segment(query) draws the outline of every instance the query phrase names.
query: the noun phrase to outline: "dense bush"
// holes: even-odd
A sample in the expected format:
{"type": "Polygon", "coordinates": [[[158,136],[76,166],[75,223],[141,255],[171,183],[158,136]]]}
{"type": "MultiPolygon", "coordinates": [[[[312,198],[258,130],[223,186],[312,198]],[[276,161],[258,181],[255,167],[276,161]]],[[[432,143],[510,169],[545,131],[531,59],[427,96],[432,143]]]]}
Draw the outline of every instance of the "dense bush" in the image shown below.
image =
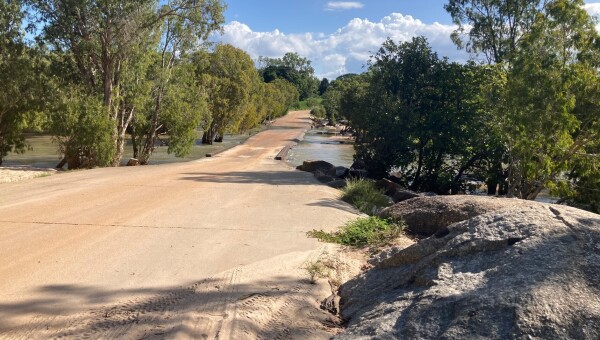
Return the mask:
{"type": "Polygon", "coordinates": [[[365,179],[351,179],[347,181],[347,186],[342,191],[342,200],[355,206],[361,212],[372,215],[376,212],[378,208],[389,206],[390,202],[387,196],[380,190],[376,188],[374,181],[365,179]]]}
{"type": "Polygon", "coordinates": [[[315,117],[318,118],[325,118],[326,113],[324,108],[322,106],[318,106],[314,108],[313,108],[310,113],[315,117]]]}

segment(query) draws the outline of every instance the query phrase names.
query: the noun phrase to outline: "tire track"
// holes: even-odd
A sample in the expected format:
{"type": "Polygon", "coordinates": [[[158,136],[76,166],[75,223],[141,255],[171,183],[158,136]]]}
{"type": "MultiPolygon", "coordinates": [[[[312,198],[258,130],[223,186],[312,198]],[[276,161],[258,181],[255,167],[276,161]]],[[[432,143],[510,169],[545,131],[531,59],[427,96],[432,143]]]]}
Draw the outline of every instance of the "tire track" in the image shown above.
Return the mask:
{"type": "Polygon", "coordinates": [[[148,298],[134,298],[114,305],[63,316],[50,316],[38,315],[20,327],[0,336],[0,338],[9,340],[28,339],[54,339],[58,340],[69,339],[103,339],[132,338],[137,339],[162,338],[185,331],[187,335],[199,338],[217,338],[225,319],[230,317],[228,311],[238,289],[237,284],[241,276],[242,270],[237,268],[178,289],[162,292],[148,298]]]}

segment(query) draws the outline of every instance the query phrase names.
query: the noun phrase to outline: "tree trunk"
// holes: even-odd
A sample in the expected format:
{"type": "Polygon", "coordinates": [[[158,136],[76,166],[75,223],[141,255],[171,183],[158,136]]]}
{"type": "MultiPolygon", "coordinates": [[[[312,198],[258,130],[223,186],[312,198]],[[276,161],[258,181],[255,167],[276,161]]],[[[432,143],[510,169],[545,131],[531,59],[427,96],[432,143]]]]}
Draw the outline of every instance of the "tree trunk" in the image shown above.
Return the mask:
{"type": "Polygon", "coordinates": [[[135,122],[133,126],[132,124],[132,132],[131,137],[133,153],[133,158],[138,159],[139,155],[139,147],[137,142],[136,135],[135,126],[134,128],[135,122]]]}
{"type": "Polygon", "coordinates": [[[55,168],[60,169],[62,169],[67,162],[67,159],[66,154],[62,159],[56,166],[55,168]]]}
{"type": "Polygon", "coordinates": [[[213,143],[212,139],[212,135],[210,131],[210,127],[203,132],[202,140],[202,144],[207,144],[212,145],[213,143]]]}
{"type": "Polygon", "coordinates": [[[132,120],[135,113],[135,109],[133,108],[128,109],[126,106],[126,103],[121,103],[122,108],[118,111],[115,131],[114,135],[115,143],[115,153],[111,162],[112,166],[116,167],[120,166],[121,161],[123,156],[126,138],[126,132],[128,127],[132,120]]]}
{"type": "Polygon", "coordinates": [[[224,136],[224,132],[222,131],[218,131],[215,136],[214,141],[218,143],[222,143],[223,141],[224,136]]]}
{"type": "Polygon", "coordinates": [[[424,143],[421,143],[419,150],[419,154],[417,170],[416,170],[412,185],[411,186],[411,190],[415,191],[418,189],[418,185],[420,180],[420,174],[422,170],[423,161],[424,155],[424,143]]]}
{"type": "Polygon", "coordinates": [[[537,185],[535,185],[528,193],[526,197],[527,200],[535,200],[539,194],[544,188],[544,186],[539,184],[537,185]]]}
{"type": "Polygon", "coordinates": [[[476,161],[480,159],[480,154],[477,154],[473,156],[461,167],[456,175],[453,179],[451,185],[451,194],[456,194],[458,193],[459,183],[460,179],[466,170],[470,168],[476,161]]]}
{"type": "Polygon", "coordinates": [[[215,138],[217,134],[218,128],[214,123],[211,123],[209,127],[204,131],[202,139],[202,143],[212,145],[215,138]]]}

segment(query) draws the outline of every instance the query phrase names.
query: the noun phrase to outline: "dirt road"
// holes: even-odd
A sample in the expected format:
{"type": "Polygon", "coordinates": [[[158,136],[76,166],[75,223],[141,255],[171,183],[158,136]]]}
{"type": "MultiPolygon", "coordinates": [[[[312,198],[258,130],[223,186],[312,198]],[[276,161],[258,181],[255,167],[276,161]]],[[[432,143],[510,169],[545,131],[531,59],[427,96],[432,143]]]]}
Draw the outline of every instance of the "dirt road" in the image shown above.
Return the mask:
{"type": "Polygon", "coordinates": [[[323,245],[305,236],[305,232],[314,228],[332,229],[355,217],[355,210],[337,199],[337,191],[317,183],[311,174],[298,171],[273,158],[281,148],[299,138],[310,123],[307,111],[298,111],[280,119],[268,130],[254,136],[244,144],[213,157],[193,162],[156,166],[98,169],[68,173],[0,185],[0,338],[229,338],[291,336],[326,337],[326,327],[319,329],[297,321],[302,317],[315,316],[310,308],[304,311],[310,315],[289,315],[290,305],[324,287],[307,284],[301,267],[323,251],[323,245]]]}

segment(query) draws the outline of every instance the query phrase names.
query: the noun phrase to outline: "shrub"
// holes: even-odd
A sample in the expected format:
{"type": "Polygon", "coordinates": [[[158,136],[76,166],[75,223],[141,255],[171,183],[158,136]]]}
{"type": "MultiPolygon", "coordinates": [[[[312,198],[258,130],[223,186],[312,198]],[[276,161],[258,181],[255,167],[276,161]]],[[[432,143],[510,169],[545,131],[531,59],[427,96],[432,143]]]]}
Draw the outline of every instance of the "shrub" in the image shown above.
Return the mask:
{"type": "Polygon", "coordinates": [[[352,221],[343,226],[338,232],[328,233],[321,230],[313,230],[308,232],[307,235],[318,239],[324,242],[336,243],[355,247],[372,246],[381,246],[398,237],[404,228],[403,224],[395,223],[388,219],[384,219],[374,216],[362,218],[352,221]]]}
{"type": "Polygon", "coordinates": [[[383,191],[376,188],[375,181],[363,179],[351,179],[347,181],[347,186],[342,191],[342,200],[355,206],[360,211],[367,214],[372,215],[376,212],[378,208],[386,207],[390,205],[388,197],[384,195],[383,191]]]}
{"type": "Polygon", "coordinates": [[[311,115],[318,118],[325,118],[326,114],[325,110],[323,106],[317,106],[310,111],[311,115]]]}

